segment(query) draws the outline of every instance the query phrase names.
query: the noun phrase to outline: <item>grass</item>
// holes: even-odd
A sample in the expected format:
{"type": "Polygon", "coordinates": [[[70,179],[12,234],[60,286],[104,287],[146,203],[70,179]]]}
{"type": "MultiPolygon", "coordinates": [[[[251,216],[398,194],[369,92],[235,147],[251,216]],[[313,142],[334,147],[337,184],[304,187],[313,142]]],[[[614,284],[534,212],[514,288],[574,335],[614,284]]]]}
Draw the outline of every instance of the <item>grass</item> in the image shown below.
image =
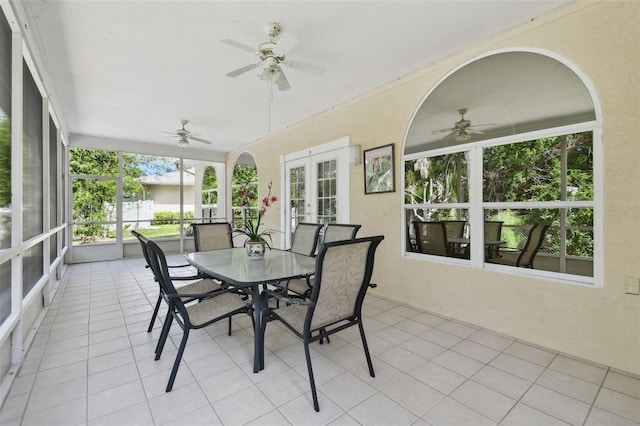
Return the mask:
{"type": "MultiPolygon", "coordinates": [[[[142,228],[138,230],[141,234],[150,239],[163,238],[175,237],[179,236],[180,228],[180,224],[170,224],[166,225],[158,225],[151,228],[142,228]]],[[[123,233],[123,239],[126,240],[134,239],[135,237],[130,233],[129,229],[125,229],[123,233]]]]}

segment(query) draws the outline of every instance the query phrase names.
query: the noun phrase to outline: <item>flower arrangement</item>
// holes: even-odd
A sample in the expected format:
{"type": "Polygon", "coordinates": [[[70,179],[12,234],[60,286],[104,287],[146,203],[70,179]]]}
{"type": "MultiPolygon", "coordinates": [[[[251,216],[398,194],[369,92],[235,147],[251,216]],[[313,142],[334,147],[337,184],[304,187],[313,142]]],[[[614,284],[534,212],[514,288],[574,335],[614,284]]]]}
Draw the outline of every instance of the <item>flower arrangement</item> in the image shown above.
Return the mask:
{"type": "MultiPolygon", "coordinates": [[[[248,218],[243,222],[244,229],[236,229],[234,232],[244,235],[248,237],[247,241],[254,242],[260,242],[262,246],[271,249],[272,239],[271,234],[276,231],[271,229],[261,231],[260,228],[262,219],[269,207],[278,201],[278,197],[272,194],[272,181],[269,181],[268,188],[268,193],[266,197],[262,198],[258,212],[258,216],[257,220],[248,218]]],[[[240,206],[243,207],[249,206],[258,196],[248,190],[248,181],[239,189],[238,194],[241,198],[240,206]]]]}

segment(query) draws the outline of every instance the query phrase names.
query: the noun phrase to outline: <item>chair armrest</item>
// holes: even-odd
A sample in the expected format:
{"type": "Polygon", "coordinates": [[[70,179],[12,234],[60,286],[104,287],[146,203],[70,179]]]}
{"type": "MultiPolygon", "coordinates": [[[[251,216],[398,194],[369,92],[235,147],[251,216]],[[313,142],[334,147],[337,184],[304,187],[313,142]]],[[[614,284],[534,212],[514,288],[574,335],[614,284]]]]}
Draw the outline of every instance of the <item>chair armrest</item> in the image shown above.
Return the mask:
{"type": "Polygon", "coordinates": [[[201,299],[208,298],[213,296],[217,296],[224,293],[229,293],[232,291],[226,289],[222,289],[214,291],[207,293],[200,293],[178,294],[173,293],[169,294],[165,294],[167,298],[172,299],[187,299],[191,300],[196,299],[201,299]]]}
{"type": "Polygon", "coordinates": [[[213,278],[205,274],[196,274],[198,275],[186,276],[170,276],[171,281],[186,281],[200,279],[211,278],[213,278]]]}
{"type": "Polygon", "coordinates": [[[179,265],[168,265],[168,268],[179,268],[193,266],[190,264],[183,264],[179,265]]]}

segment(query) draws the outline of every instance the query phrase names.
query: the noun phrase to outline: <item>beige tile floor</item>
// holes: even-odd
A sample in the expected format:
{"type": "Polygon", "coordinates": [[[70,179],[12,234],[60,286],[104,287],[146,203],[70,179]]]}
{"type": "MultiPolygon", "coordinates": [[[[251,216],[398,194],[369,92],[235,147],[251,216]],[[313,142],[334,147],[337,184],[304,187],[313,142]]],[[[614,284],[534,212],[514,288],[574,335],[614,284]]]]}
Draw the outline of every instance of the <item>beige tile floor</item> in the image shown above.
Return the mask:
{"type": "MultiPolygon", "coordinates": [[[[267,329],[266,369],[258,374],[252,374],[253,347],[251,322],[248,317],[235,317],[233,336],[227,336],[225,321],[192,333],[172,393],[164,392],[181,333],[176,325],[160,361],[153,361],[154,347],[161,326],[158,321],[152,334],[145,332],[158,291],[141,258],[70,266],[0,411],[1,425],[246,425],[567,425],[640,425],[640,379],[607,367],[586,362],[466,323],[425,312],[369,294],[365,302],[365,326],[377,377],[369,377],[356,327],[333,336],[330,344],[313,346],[313,363],[318,387],[321,412],[313,412],[302,345],[293,335],[272,322],[267,329]]],[[[178,255],[169,257],[174,262],[183,259],[178,255]]]]}

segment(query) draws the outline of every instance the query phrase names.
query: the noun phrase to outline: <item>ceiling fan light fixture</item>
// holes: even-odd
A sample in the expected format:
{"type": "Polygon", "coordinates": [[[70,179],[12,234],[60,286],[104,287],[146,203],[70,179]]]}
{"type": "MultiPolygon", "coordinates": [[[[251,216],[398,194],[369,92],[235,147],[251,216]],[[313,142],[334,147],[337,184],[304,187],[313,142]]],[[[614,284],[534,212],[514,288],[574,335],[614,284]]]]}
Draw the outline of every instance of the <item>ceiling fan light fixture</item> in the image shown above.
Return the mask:
{"type": "Polygon", "coordinates": [[[263,73],[261,73],[260,78],[265,81],[267,81],[273,83],[277,81],[280,77],[281,73],[277,67],[269,67],[265,68],[263,73]]]}
{"type": "Polygon", "coordinates": [[[185,148],[189,146],[189,142],[187,138],[188,137],[180,137],[178,142],[178,146],[181,148],[185,148]]]}
{"type": "Polygon", "coordinates": [[[460,131],[456,137],[455,136],[456,141],[463,142],[468,140],[471,138],[471,134],[465,131],[464,132],[460,131]]]}

